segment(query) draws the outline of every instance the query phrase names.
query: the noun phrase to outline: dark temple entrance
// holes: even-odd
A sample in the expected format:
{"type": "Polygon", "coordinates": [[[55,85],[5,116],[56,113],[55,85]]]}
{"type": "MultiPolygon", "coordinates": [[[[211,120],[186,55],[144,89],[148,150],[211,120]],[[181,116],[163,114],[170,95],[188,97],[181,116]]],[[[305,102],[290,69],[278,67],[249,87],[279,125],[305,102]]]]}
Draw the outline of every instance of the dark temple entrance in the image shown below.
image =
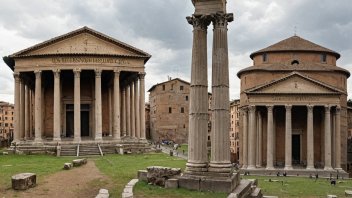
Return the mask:
{"type": "MultiPolygon", "coordinates": [[[[89,117],[90,109],[90,105],[88,104],[81,104],[81,137],[88,137],[90,136],[89,117]]],[[[73,138],[74,136],[74,105],[72,104],[67,104],[66,107],[66,137],[70,137],[73,138]]]]}
{"type": "Polygon", "coordinates": [[[300,140],[300,135],[292,135],[292,164],[296,164],[296,165],[300,164],[300,146],[301,148],[300,143],[301,143],[300,140]]]}

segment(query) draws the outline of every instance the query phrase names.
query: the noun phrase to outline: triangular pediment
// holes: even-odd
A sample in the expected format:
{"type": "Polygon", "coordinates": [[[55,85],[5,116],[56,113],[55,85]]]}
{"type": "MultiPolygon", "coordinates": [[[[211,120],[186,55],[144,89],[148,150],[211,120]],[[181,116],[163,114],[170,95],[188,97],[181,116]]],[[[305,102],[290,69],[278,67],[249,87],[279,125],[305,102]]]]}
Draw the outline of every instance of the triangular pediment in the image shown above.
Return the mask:
{"type": "Polygon", "coordinates": [[[340,94],[344,92],[328,85],[306,76],[296,72],[294,72],[289,75],[280,79],[276,80],[254,88],[244,91],[248,94],[340,94]]]}
{"type": "Polygon", "coordinates": [[[87,27],[82,28],[49,40],[26,49],[11,55],[11,57],[35,56],[44,55],[57,55],[64,54],[68,55],[73,54],[77,55],[84,54],[110,55],[125,56],[135,56],[148,58],[151,56],[143,51],[96,31],[91,29],[87,27]]]}

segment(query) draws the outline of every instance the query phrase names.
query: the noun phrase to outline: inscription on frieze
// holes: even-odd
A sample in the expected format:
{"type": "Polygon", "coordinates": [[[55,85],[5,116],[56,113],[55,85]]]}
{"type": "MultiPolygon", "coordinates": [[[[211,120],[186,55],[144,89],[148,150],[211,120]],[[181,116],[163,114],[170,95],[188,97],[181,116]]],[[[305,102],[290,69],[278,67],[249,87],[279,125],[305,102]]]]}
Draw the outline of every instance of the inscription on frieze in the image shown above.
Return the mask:
{"type": "Polygon", "coordinates": [[[288,97],[280,96],[275,96],[271,99],[274,101],[318,101],[320,100],[319,97],[309,96],[292,96],[288,97]]]}
{"type": "Polygon", "coordinates": [[[75,63],[96,64],[105,64],[103,63],[110,64],[125,65],[129,65],[130,63],[129,61],[124,59],[118,58],[98,58],[80,57],[55,57],[57,58],[52,58],[52,63],[57,64],[67,63],[67,64],[71,63],[75,63]]]}

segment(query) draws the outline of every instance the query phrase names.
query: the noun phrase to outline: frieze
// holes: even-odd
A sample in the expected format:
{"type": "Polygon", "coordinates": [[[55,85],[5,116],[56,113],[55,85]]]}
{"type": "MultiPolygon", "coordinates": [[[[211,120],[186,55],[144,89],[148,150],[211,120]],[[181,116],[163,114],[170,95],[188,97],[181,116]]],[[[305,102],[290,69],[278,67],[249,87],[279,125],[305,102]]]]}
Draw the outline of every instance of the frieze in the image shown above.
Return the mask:
{"type": "Polygon", "coordinates": [[[320,101],[320,98],[319,97],[309,96],[295,96],[285,97],[279,96],[275,96],[271,98],[273,99],[271,100],[276,101],[320,101]]]}
{"type": "Polygon", "coordinates": [[[98,63],[99,64],[105,64],[103,63],[110,64],[125,65],[129,65],[130,63],[130,62],[124,59],[118,58],[99,58],[81,57],[55,57],[57,58],[52,58],[52,63],[57,64],[68,63],[66,64],[73,63],[81,63],[90,64],[88,63],[94,64],[98,63]]]}

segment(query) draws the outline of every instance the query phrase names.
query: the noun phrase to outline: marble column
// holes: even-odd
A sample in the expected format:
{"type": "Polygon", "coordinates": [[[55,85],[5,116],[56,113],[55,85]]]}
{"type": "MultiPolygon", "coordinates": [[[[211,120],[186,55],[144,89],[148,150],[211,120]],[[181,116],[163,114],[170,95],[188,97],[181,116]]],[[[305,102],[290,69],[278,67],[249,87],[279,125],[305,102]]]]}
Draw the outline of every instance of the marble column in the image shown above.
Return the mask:
{"type": "Polygon", "coordinates": [[[113,114],[114,114],[113,110],[114,108],[112,102],[113,98],[112,97],[113,93],[111,92],[113,92],[110,86],[108,89],[108,102],[109,110],[108,108],[109,116],[109,136],[112,136],[113,130],[113,114]]]}
{"type": "Polygon", "coordinates": [[[131,87],[129,83],[127,86],[126,93],[126,121],[127,129],[126,134],[127,136],[131,136],[131,114],[130,109],[131,111],[130,95],[130,91],[131,87]]]}
{"type": "Polygon", "coordinates": [[[257,140],[258,144],[257,151],[257,161],[256,165],[257,167],[261,167],[262,165],[262,153],[263,149],[262,144],[262,131],[263,133],[262,126],[262,118],[261,113],[262,112],[258,111],[258,122],[257,126],[258,132],[257,140]]]}
{"type": "Polygon", "coordinates": [[[313,126],[314,128],[313,117],[313,110],[314,106],[310,105],[308,105],[307,108],[307,169],[311,170],[314,169],[314,133],[313,126]]]}
{"type": "Polygon", "coordinates": [[[37,142],[41,142],[42,140],[42,103],[41,98],[42,94],[41,77],[42,71],[38,70],[37,70],[33,73],[35,73],[35,137],[34,141],[37,142]]]}
{"type": "Polygon", "coordinates": [[[29,138],[29,116],[30,114],[29,109],[30,111],[29,106],[29,87],[27,84],[25,87],[25,106],[24,113],[25,117],[24,124],[24,140],[28,140],[29,138]]]}
{"type": "Polygon", "coordinates": [[[325,106],[325,121],[324,125],[325,131],[324,135],[325,135],[324,141],[325,147],[325,163],[324,170],[330,170],[332,169],[331,162],[331,121],[330,106],[326,105],[328,106],[325,106]]]}
{"type": "Polygon", "coordinates": [[[102,140],[102,102],[101,81],[101,77],[102,71],[98,69],[96,69],[95,72],[95,140],[102,140]]]}
{"type": "Polygon", "coordinates": [[[285,115],[286,120],[285,129],[285,169],[287,170],[292,169],[292,114],[291,109],[292,111],[292,107],[291,105],[287,105],[285,106],[286,112],[286,117],[285,115]]]}
{"type": "Polygon", "coordinates": [[[247,108],[244,108],[243,111],[243,121],[243,137],[242,146],[243,150],[242,163],[243,163],[242,168],[247,168],[248,164],[248,115],[247,108]]]}
{"type": "Polygon", "coordinates": [[[136,136],[139,140],[140,136],[140,107],[139,96],[138,81],[138,77],[134,82],[135,91],[134,98],[135,105],[135,109],[136,115],[135,113],[136,127],[136,136]]]}
{"type": "Polygon", "coordinates": [[[250,107],[249,105],[249,118],[248,137],[248,164],[247,169],[254,169],[257,167],[255,166],[256,160],[256,114],[255,116],[256,110],[256,106],[251,105],[250,107]]]}
{"type": "Polygon", "coordinates": [[[208,160],[207,149],[208,118],[208,91],[207,68],[207,28],[210,23],[209,17],[204,15],[194,15],[191,17],[186,17],[189,24],[193,25],[193,40],[192,57],[191,76],[190,95],[189,118],[188,154],[188,160],[186,164],[186,172],[202,172],[207,171],[208,160]]]}
{"type": "Polygon", "coordinates": [[[140,107],[139,105],[140,115],[140,139],[145,140],[146,138],[145,120],[145,80],[144,80],[146,73],[142,72],[140,73],[139,73],[140,93],[139,92],[140,97],[139,99],[140,107]]]}
{"type": "Polygon", "coordinates": [[[273,106],[267,106],[267,164],[266,169],[269,170],[273,170],[274,168],[273,156],[274,148],[273,140],[274,140],[273,120],[273,106]]]}
{"type": "Polygon", "coordinates": [[[61,106],[60,81],[60,70],[53,70],[54,78],[54,101],[53,120],[53,140],[56,141],[61,141],[60,132],[61,134],[61,106]]]}
{"type": "Polygon", "coordinates": [[[335,169],[340,170],[342,170],[341,165],[341,125],[340,127],[341,121],[341,107],[337,105],[335,113],[336,121],[336,129],[335,127],[336,135],[336,142],[335,157],[336,155],[335,164],[335,169]]]}
{"type": "Polygon", "coordinates": [[[131,106],[131,118],[130,116],[131,122],[131,137],[135,138],[136,136],[135,126],[136,122],[135,117],[135,87],[134,80],[132,80],[131,85],[131,93],[130,97],[132,98],[130,98],[131,104],[130,102],[131,106]]]}
{"type": "Polygon", "coordinates": [[[78,142],[81,141],[81,113],[80,94],[80,74],[81,70],[80,69],[76,69],[72,72],[74,72],[74,141],[78,142]]]}
{"type": "Polygon", "coordinates": [[[20,73],[18,72],[14,72],[13,77],[14,75],[15,83],[15,93],[14,116],[14,129],[13,138],[13,142],[19,142],[20,138],[20,73]]]}
{"type": "Polygon", "coordinates": [[[122,109],[121,107],[122,111],[122,135],[125,136],[126,136],[126,105],[127,107],[126,102],[126,88],[125,86],[122,90],[122,109]]]}
{"type": "Polygon", "coordinates": [[[21,78],[20,85],[20,140],[23,140],[25,135],[25,103],[25,81],[22,76],[21,78]]]}
{"type": "Polygon", "coordinates": [[[113,100],[114,98],[113,123],[114,127],[113,128],[113,138],[116,139],[120,139],[121,134],[120,123],[120,81],[119,83],[120,71],[118,70],[114,70],[114,83],[113,100]]]}
{"type": "Polygon", "coordinates": [[[28,86],[29,90],[29,94],[28,92],[29,96],[28,95],[29,99],[29,105],[28,103],[29,107],[29,116],[28,114],[29,118],[29,139],[32,139],[33,137],[33,110],[33,93],[32,88],[31,90],[28,86]]]}
{"type": "Polygon", "coordinates": [[[230,124],[230,115],[229,108],[230,110],[229,97],[229,75],[228,52],[227,23],[233,21],[233,14],[217,13],[212,15],[212,20],[214,28],[213,33],[212,79],[212,120],[211,157],[209,167],[209,171],[218,172],[231,172],[232,166],[230,155],[230,139],[229,134],[230,124]]]}

